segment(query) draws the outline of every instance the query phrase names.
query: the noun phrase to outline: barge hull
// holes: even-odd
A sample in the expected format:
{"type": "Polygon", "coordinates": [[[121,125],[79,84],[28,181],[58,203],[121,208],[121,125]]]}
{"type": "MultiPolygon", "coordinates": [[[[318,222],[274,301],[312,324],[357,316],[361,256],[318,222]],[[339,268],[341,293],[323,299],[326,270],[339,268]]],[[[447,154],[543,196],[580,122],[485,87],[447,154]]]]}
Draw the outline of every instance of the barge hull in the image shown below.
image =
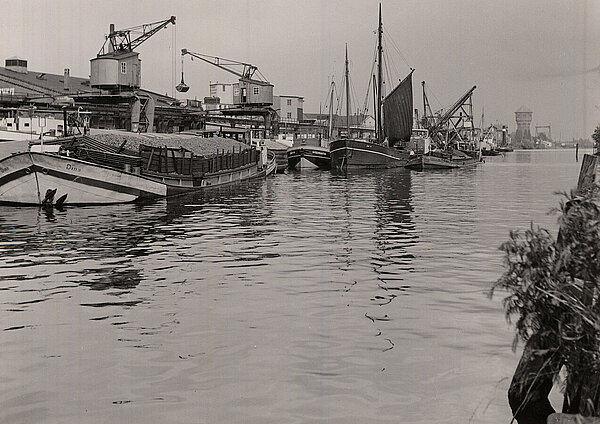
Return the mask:
{"type": "Polygon", "coordinates": [[[331,163],[332,168],[338,169],[367,168],[392,168],[405,166],[410,155],[406,151],[378,144],[360,140],[342,140],[334,140],[330,145],[331,163]]]}
{"type": "Polygon", "coordinates": [[[167,195],[167,186],[137,174],[124,172],[100,165],[64,156],[32,152],[15,154],[0,160],[0,203],[32,205],[43,205],[49,190],[55,190],[53,199],[58,199],[66,195],[63,204],[82,205],[125,203],[134,201],[141,198],[163,197],[167,195]]]}

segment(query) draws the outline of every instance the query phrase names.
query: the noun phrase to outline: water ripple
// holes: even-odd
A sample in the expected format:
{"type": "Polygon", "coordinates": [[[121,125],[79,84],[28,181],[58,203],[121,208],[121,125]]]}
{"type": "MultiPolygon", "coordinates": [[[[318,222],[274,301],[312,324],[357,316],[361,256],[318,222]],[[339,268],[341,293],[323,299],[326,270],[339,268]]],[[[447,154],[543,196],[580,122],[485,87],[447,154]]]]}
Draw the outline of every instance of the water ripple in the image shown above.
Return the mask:
{"type": "Polygon", "coordinates": [[[46,211],[34,208],[0,207],[0,319],[1,323],[0,358],[5,365],[0,383],[0,422],[248,422],[413,422],[508,422],[511,416],[504,395],[517,358],[510,350],[512,334],[503,317],[499,300],[489,301],[484,292],[502,271],[501,244],[513,228],[527,228],[530,220],[555,230],[555,218],[545,213],[558,202],[554,192],[570,189],[579,170],[570,153],[516,152],[476,168],[429,173],[398,170],[354,172],[347,176],[307,170],[228,188],[144,204],[46,211]]]}

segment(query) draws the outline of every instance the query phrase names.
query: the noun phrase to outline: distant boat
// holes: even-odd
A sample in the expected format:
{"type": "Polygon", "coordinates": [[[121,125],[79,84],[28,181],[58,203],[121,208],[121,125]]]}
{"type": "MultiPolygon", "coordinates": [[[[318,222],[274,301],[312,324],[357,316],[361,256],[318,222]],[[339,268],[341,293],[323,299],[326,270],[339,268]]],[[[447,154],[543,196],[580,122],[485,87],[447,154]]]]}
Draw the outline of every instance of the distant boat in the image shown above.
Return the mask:
{"type": "Polygon", "coordinates": [[[513,148],[511,143],[510,142],[510,135],[508,134],[508,130],[506,126],[502,126],[502,134],[501,139],[498,143],[497,147],[496,148],[497,151],[502,153],[509,152],[513,152],[513,148]]]}
{"type": "MultiPolygon", "coordinates": [[[[333,109],[335,86],[335,82],[332,80],[329,93],[329,110],[327,137],[322,137],[322,131],[319,131],[318,145],[303,144],[299,146],[291,146],[287,151],[287,161],[289,169],[297,169],[303,158],[322,170],[331,170],[331,158],[329,146],[329,142],[334,131],[334,120],[333,109]]],[[[321,112],[318,116],[321,117],[321,112]]]]}
{"type": "MultiPolygon", "coordinates": [[[[441,116],[425,116],[426,129],[429,133],[431,144],[425,151],[413,155],[404,167],[414,170],[447,169],[459,168],[478,164],[481,160],[482,150],[473,148],[475,146],[471,96],[476,87],[473,86],[447,110],[441,116]]],[[[431,110],[425,91],[425,85],[423,81],[423,95],[425,111],[431,110]]]]}
{"type": "Polygon", "coordinates": [[[254,149],[250,149],[207,157],[196,156],[186,149],[148,146],[140,146],[140,156],[133,156],[120,153],[114,148],[87,137],[63,139],[59,145],[32,145],[30,151],[13,154],[0,160],[0,203],[20,205],[94,205],[132,202],[143,199],[163,197],[221,186],[268,175],[275,172],[277,165],[273,154],[268,155],[267,160],[263,160],[261,153],[254,149]]]}
{"type": "Polygon", "coordinates": [[[446,169],[460,168],[472,165],[476,165],[480,160],[479,159],[459,150],[445,150],[441,151],[431,151],[426,154],[418,155],[409,160],[405,167],[409,169],[423,171],[423,170],[446,169]]]}
{"type": "Polygon", "coordinates": [[[499,143],[496,138],[497,132],[498,132],[496,126],[491,124],[483,136],[480,142],[480,148],[482,156],[490,157],[491,156],[497,156],[503,154],[498,149],[499,143]]]}
{"type": "Polygon", "coordinates": [[[320,169],[327,170],[331,169],[331,160],[329,148],[325,147],[304,145],[289,148],[287,151],[287,155],[288,167],[291,169],[295,169],[303,158],[309,161],[320,169]]]}
{"type": "Polygon", "coordinates": [[[493,156],[497,156],[501,155],[501,152],[498,150],[494,148],[495,149],[483,149],[481,150],[482,154],[482,156],[486,156],[488,157],[493,156]]]}
{"type": "Polygon", "coordinates": [[[380,4],[379,11],[378,42],[377,76],[376,129],[376,140],[364,140],[351,137],[349,122],[350,112],[348,66],[348,58],[346,50],[345,69],[346,95],[346,134],[340,138],[332,141],[329,146],[332,169],[341,171],[353,168],[386,168],[401,167],[405,165],[409,157],[409,153],[402,144],[409,141],[411,136],[413,115],[412,76],[413,70],[382,102],[382,89],[383,85],[382,74],[382,39],[383,29],[380,4]],[[384,139],[384,124],[386,139],[384,139]]]}

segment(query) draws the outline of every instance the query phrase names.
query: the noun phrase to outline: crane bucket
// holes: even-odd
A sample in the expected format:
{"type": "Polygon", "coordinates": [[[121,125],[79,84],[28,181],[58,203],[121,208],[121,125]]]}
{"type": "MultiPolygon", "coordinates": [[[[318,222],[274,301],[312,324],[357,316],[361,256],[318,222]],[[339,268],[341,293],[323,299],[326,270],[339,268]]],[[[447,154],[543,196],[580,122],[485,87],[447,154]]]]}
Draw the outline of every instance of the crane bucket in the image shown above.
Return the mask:
{"type": "Polygon", "coordinates": [[[176,89],[178,92],[182,92],[184,93],[188,91],[190,87],[186,84],[185,84],[184,80],[183,61],[183,56],[182,58],[182,75],[180,85],[179,83],[176,87],[176,89]]]}

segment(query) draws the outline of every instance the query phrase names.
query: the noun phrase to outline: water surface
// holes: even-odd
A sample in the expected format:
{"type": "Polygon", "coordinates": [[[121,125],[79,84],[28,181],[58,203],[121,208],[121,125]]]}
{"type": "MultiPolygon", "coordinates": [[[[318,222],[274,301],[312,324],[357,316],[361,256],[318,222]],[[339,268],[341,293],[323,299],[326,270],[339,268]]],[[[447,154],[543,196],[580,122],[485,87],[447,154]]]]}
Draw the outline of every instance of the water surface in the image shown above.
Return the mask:
{"type": "Polygon", "coordinates": [[[575,187],[579,168],[573,150],[519,151],[490,159],[476,168],[426,173],[402,170],[355,172],[346,177],[313,170],[285,174],[204,195],[192,195],[147,204],[46,210],[34,208],[0,207],[0,422],[164,423],[420,423],[443,422],[507,423],[511,420],[505,394],[519,356],[511,351],[512,330],[504,320],[499,297],[491,301],[484,295],[503,270],[500,246],[511,229],[526,228],[533,222],[556,232],[556,217],[546,213],[561,200],[554,193],[575,187]]]}

